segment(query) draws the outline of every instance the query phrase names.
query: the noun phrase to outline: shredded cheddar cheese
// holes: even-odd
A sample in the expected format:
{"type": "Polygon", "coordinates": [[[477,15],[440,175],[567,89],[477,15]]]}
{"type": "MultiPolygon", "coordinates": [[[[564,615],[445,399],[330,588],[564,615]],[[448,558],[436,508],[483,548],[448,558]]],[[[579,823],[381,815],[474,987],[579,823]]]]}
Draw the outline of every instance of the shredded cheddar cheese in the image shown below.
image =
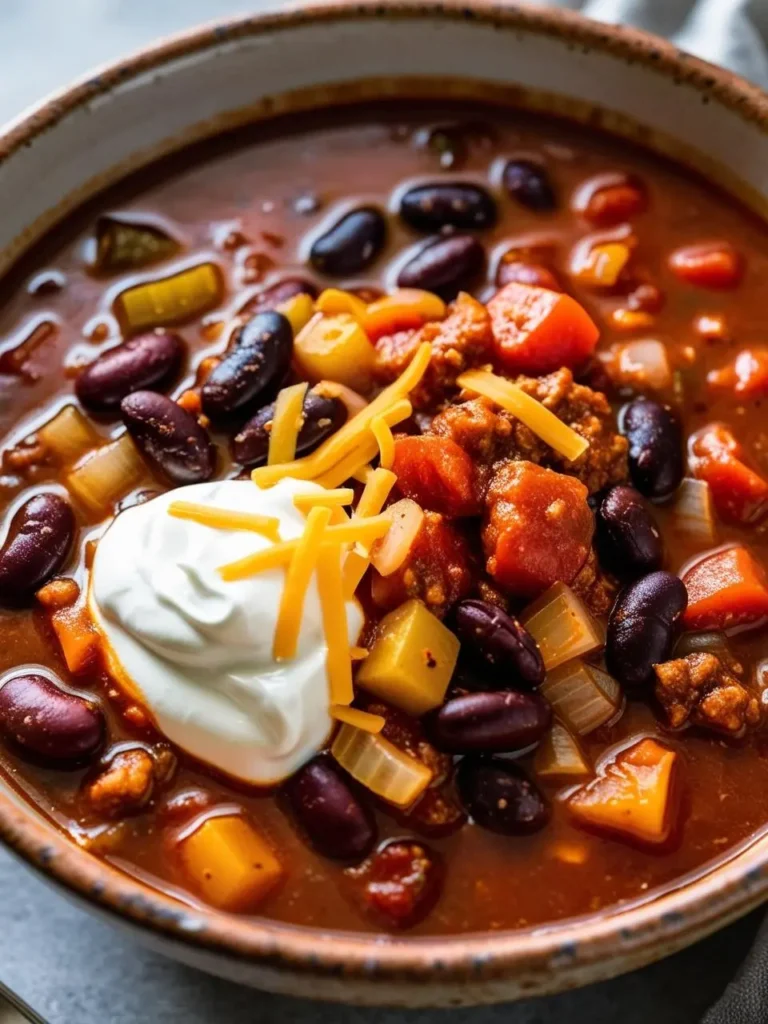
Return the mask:
{"type": "Polygon", "coordinates": [[[331,707],[349,705],[354,697],[345,597],[342,589],[340,548],[335,545],[320,548],[317,564],[317,579],[322,611],[323,625],[327,648],[327,668],[331,707]]]}
{"type": "Polygon", "coordinates": [[[205,526],[215,528],[255,532],[275,542],[280,540],[279,527],[279,520],[273,517],[216,508],[206,505],[183,501],[174,501],[168,508],[168,513],[177,518],[193,521],[205,526]]]}
{"type": "Polygon", "coordinates": [[[388,468],[380,467],[372,472],[368,480],[355,510],[355,518],[365,518],[379,514],[397,479],[396,475],[388,468]]]}
{"type": "Polygon", "coordinates": [[[345,597],[350,598],[354,595],[370,564],[370,557],[360,546],[348,553],[344,563],[343,574],[343,582],[345,597]]]}
{"type": "Polygon", "coordinates": [[[354,492],[352,488],[339,488],[330,490],[295,495],[293,504],[301,512],[307,512],[312,508],[317,506],[336,507],[350,505],[354,499],[354,492]]]}
{"type": "Polygon", "coordinates": [[[354,473],[352,478],[365,485],[374,471],[372,466],[366,465],[360,470],[354,473]]]}
{"type": "Polygon", "coordinates": [[[322,486],[329,488],[335,488],[351,478],[368,463],[378,453],[378,444],[372,434],[363,438],[359,446],[347,454],[342,460],[329,470],[317,477],[315,481],[322,486]]]}
{"type": "Polygon", "coordinates": [[[457,381],[459,386],[490,399],[502,408],[514,415],[539,437],[567,459],[573,461],[583,454],[589,446],[589,442],[561,420],[541,403],[524,392],[518,385],[487,371],[473,370],[460,375],[457,381]]]}
{"type": "Polygon", "coordinates": [[[353,646],[350,650],[350,656],[353,661],[364,660],[368,656],[369,652],[367,648],[359,646],[353,646]]]}
{"type": "Polygon", "coordinates": [[[371,430],[379,448],[379,455],[380,467],[390,470],[394,462],[395,449],[394,440],[391,429],[387,423],[383,416],[374,418],[371,424],[371,430]]]}
{"type": "Polygon", "coordinates": [[[279,464],[292,460],[296,453],[299,432],[303,424],[303,407],[308,385],[307,381],[282,389],[278,394],[275,404],[275,409],[270,432],[268,452],[268,466],[279,464]]]}
{"type": "Polygon", "coordinates": [[[332,704],[330,710],[331,716],[339,721],[376,735],[381,732],[385,724],[385,717],[352,707],[332,704]]]}
{"type": "Polygon", "coordinates": [[[286,660],[295,657],[307,588],[321,553],[321,540],[330,519],[331,509],[318,506],[310,511],[303,534],[298,540],[290,562],[283,588],[273,644],[273,655],[276,660],[286,660]]]}

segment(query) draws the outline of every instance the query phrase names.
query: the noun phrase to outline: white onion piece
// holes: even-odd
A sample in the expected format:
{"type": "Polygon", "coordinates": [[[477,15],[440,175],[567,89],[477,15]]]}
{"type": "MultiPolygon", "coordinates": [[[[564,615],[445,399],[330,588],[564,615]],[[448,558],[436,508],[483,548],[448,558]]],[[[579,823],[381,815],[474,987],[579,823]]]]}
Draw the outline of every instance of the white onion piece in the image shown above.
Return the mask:
{"type": "Polygon", "coordinates": [[[636,383],[657,390],[668,390],[672,384],[672,371],[666,346],[660,341],[653,339],[638,339],[621,344],[617,350],[617,367],[620,382],[630,384],[636,383]]]}
{"type": "Polygon", "coordinates": [[[679,533],[699,544],[714,546],[717,542],[717,531],[713,503],[709,484],[705,481],[685,477],[675,495],[671,509],[674,526],[679,533]]]}
{"type": "Polygon", "coordinates": [[[77,465],[64,479],[70,493],[91,511],[104,514],[110,513],[115,502],[126,495],[145,475],[146,467],[138,450],[129,436],[124,433],[119,439],[96,450],[77,465]]]}
{"type": "Polygon", "coordinates": [[[591,774],[591,768],[577,740],[561,722],[555,721],[549,732],[542,740],[537,749],[534,761],[534,771],[540,778],[580,778],[591,774]]]}
{"type": "Polygon", "coordinates": [[[377,795],[399,807],[408,807],[422,794],[432,780],[433,772],[421,762],[404,753],[383,737],[343,723],[332,744],[331,753],[338,762],[354,779],[377,795]]]}
{"type": "Polygon", "coordinates": [[[565,662],[603,647],[605,642],[604,628],[591,614],[583,603],[571,589],[561,581],[554,585],[524,611],[520,620],[538,643],[547,671],[565,662]]]}
{"type": "Polygon", "coordinates": [[[384,513],[392,520],[392,525],[382,539],[375,542],[371,548],[370,557],[371,563],[382,576],[389,576],[400,568],[406,560],[422,527],[424,519],[423,509],[412,499],[404,498],[387,508],[384,513]]]}
{"type": "Polygon", "coordinates": [[[616,716],[622,705],[623,696],[619,684],[607,673],[578,659],[563,664],[549,673],[540,688],[541,694],[548,700],[557,716],[577,735],[586,735],[616,716]]]}

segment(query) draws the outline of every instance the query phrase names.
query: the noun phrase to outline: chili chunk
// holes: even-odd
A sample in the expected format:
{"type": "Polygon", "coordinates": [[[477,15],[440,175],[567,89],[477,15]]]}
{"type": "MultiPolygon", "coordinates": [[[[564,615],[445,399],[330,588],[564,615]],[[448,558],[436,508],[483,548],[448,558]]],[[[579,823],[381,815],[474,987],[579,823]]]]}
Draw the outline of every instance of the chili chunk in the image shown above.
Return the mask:
{"type": "Polygon", "coordinates": [[[695,652],[684,657],[654,666],[657,678],[656,697],[668,716],[669,725],[677,729],[689,721],[693,724],[730,734],[738,734],[747,726],[756,725],[760,719],[759,703],[732,673],[741,667],[734,664],[728,669],[716,655],[704,652],[695,652]]]}

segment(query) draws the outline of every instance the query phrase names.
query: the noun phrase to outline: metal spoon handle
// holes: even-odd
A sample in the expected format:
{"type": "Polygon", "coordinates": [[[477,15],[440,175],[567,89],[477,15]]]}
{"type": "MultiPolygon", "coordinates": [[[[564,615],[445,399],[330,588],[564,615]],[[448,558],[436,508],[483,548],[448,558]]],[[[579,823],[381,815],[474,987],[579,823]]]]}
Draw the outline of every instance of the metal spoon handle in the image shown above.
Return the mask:
{"type": "Polygon", "coordinates": [[[46,1021],[6,986],[0,982],[0,1024],[46,1024],[46,1021]]]}

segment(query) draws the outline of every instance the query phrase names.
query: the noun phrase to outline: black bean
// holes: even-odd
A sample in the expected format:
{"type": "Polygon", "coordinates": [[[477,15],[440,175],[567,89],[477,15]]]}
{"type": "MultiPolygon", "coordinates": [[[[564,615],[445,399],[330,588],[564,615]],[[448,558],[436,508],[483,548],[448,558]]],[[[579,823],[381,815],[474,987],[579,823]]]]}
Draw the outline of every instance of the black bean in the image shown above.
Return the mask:
{"type": "Polygon", "coordinates": [[[636,690],[647,686],[654,680],[653,666],[668,659],[681,629],[682,619],[688,600],[686,588],[678,577],[668,572],[657,571],[625,587],[619,595],[609,620],[605,655],[608,671],[622,684],[636,690]]]}
{"type": "Polygon", "coordinates": [[[437,749],[449,753],[510,753],[522,751],[538,742],[551,724],[551,707],[539,694],[510,691],[489,691],[472,693],[451,699],[424,719],[428,737],[437,749]]]}
{"type": "MultiPolygon", "coordinates": [[[[318,394],[314,391],[308,391],[303,404],[303,414],[304,420],[298,435],[296,452],[297,456],[304,456],[313,451],[319,444],[343,425],[347,418],[347,408],[339,399],[318,394]]],[[[273,402],[262,409],[246,423],[234,438],[232,444],[233,459],[245,466],[254,467],[267,462],[270,433],[267,428],[274,418],[275,406],[273,402]]]]}
{"type": "Polygon", "coordinates": [[[623,580],[633,580],[660,569],[663,559],[663,544],[661,535],[653,515],[640,494],[634,487],[618,484],[603,496],[598,508],[596,518],[596,543],[600,561],[609,570],[623,580]]]}
{"type": "Polygon", "coordinates": [[[418,186],[409,190],[402,196],[399,211],[403,220],[415,229],[428,232],[436,232],[448,228],[476,230],[492,227],[497,219],[496,205],[492,196],[481,186],[465,183],[455,183],[449,184],[436,183],[418,186]]]}
{"type": "Polygon", "coordinates": [[[487,667],[495,688],[517,688],[533,689],[542,683],[545,674],[544,663],[538,646],[533,638],[519,622],[492,604],[476,599],[469,599],[459,603],[455,610],[455,628],[464,648],[487,667]]]}
{"type": "Polygon", "coordinates": [[[638,398],[626,406],[620,418],[620,430],[627,437],[629,444],[629,464],[632,481],[639,491],[648,498],[658,500],[668,497],[677,489],[684,475],[684,456],[681,423],[670,407],[648,398],[638,398]]]}
{"type": "Polygon", "coordinates": [[[251,297],[248,301],[238,312],[242,313],[254,313],[273,309],[299,294],[306,294],[313,298],[317,296],[318,290],[315,284],[305,278],[297,277],[287,277],[269,286],[251,297]]]}
{"type": "Polygon", "coordinates": [[[470,287],[482,273],[485,265],[485,252],[479,241],[471,236],[450,236],[433,241],[420,250],[400,271],[397,281],[399,287],[421,289],[431,291],[446,299],[451,299],[463,288],[470,287]]]}
{"type": "Polygon", "coordinates": [[[180,370],[185,350],[184,342],[178,334],[160,329],[136,337],[105,352],[83,370],[77,379],[75,389],[78,398],[85,407],[94,412],[106,412],[118,409],[123,398],[137,390],[161,390],[173,380],[180,370]]]}
{"type": "Polygon", "coordinates": [[[130,435],[143,455],[174,484],[189,484],[208,481],[215,472],[215,450],[206,432],[194,416],[165,396],[149,391],[140,391],[127,396],[121,404],[122,418],[130,435]]]}
{"type": "Polygon", "coordinates": [[[340,219],[331,229],[314,241],[310,251],[310,261],[315,270],[333,276],[342,276],[356,274],[371,265],[381,252],[386,238],[386,222],[381,212],[375,208],[365,207],[350,212],[340,219]]]}
{"type": "Polygon", "coordinates": [[[231,349],[214,369],[203,386],[201,396],[203,411],[213,419],[221,419],[245,412],[274,398],[289,371],[293,347],[293,332],[289,321],[279,312],[272,310],[257,313],[236,332],[231,349]]]}
{"type": "Polygon", "coordinates": [[[35,495],[24,503],[12,518],[5,541],[0,551],[0,601],[11,604],[20,603],[28,599],[57,573],[64,563],[71,549],[76,529],[75,517],[69,502],[57,494],[49,492],[35,495]]]}
{"type": "Polygon", "coordinates": [[[460,762],[457,773],[457,784],[460,797],[467,811],[478,825],[491,831],[505,835],[527,835],[538,831],[548,824],[551,813],[550,808],[537,788],[520,767],[513,762],[493,757],[466,757],[460,762]]]}
{"type": "Polygon", "coordinates": [[[34,673],[24,673],[7,679],[0,687],[0,731],[23,751],[37,760],[49,761],[58,764],[77,764],[94,755],[102,745],[106,731],[103,713],[95,703],[81,696],[66,692],[46,676],[34,673]]]}
{"type": "Polygon", "coordinates": [[[514,159],[507,163],[503,172],[503,184],[509,194],[526,208],[539,212],[546,212],[554,210],[557,204],[555,193],[545,168],[540,164],[528,159],[514,159]]]}
{"type": "Polygon", "coordinates": [[[342,860],[360,860],[370,852],[376,842],[377,834],[375,819],[369,807],[359,800],[347,781],[342,771],[328,755],[320,755],[300,769],[285,783],[285,791],[294,814],[314,847],[324,856],[342,860]]]}

